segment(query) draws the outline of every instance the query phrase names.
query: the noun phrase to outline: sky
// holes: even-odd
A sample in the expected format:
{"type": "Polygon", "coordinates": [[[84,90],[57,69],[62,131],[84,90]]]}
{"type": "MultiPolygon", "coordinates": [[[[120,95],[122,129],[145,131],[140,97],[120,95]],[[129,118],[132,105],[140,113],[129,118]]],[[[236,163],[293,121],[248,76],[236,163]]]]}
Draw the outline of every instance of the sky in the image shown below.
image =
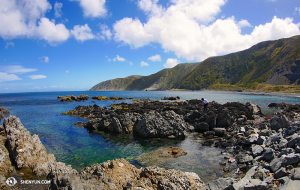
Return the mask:
{"type": "Polygon", "coordinates": [[[84,91],[103,81],[135,75],[148,76],[166,68],[171,68],[180,63],[187,63],[200,62],[211,56],[218,56],[247,49],[260,42],[300,35],[300,0],[294,0],[136,0],[0,0],[0,93],[58,91],[84,91]]]}

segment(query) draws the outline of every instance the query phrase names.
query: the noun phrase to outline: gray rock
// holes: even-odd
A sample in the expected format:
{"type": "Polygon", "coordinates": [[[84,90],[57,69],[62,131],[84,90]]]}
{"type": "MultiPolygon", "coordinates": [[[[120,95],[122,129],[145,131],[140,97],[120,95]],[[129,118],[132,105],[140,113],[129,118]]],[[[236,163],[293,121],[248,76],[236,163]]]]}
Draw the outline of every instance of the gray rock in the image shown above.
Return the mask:
{"type": "Polygon", "coordinates": [[[267,188],[267,183],[264,182],[258,179],[250,179],[248,184],[244,187],[244,190],[266,190],[267,188]]]}
{"type": "Polygon", "coordinates": [[[294,153],[294,149],[290,148],[284,148],[284,150],[283,148],[278,156],[279,157],[281,157],[283,155],[287,155],[293,153],[294,153]]]}
{"type": "Polygon", "coordinates": [[[274,150],[271,148],[267,148],[264,154],[264,159],[268,161],[269,161],[274,158],[274,150]]]}
{"type": "Polygon", "coordinates": [[[287,140],[283,138],[282,140],[281,138],[279,145],[279,149],[282,149],[287,147],[288,141],[287,140]]]}
{"type": "Polygon", "coordinates": [[[134,134],[136,134],[143,137],[167,137],[172,135],[176,137],[186,137],[191,130],[189,124],[184,121],[183,116],[177,114],[172,110],[170,111],[165,111],[162,115],[155,111],[151,111],[143,114],[141,118],[137,123],[135,127],[133,128],[134,134]]]}
{"type": "Polygon", "coordinates": [[[242,164],[243,163],[247,163],[253,160],[253,157],[251,155],[245,154],[239,154],[235,157],[238,159],[238,163],[242,164]]]}
{"type": "Polygon", "coordinates": [[[294,180],[300,180],[300,168],[294,168],[291,172],[291,179],[294,180]]]}
{"type": "Polygon", "coordinates": [[[296,144],[300,142],[300,136],[297,136],[297,137],[289,141],[287,145],[288,147],[292,147],[296,144]]]}
{"type": "Polygon", "coordinates": [[[285,166],[295,164],[300,162],[300,154],[296,154],[292,153],[293,154],[284,155],[281,157],[283,160],[283,162],[285,166]]]}
{"type": "Polygon", "coordinates": [[[7,148],[12,158],[16,164],[17,168],[31,168],[37,176],[44,176],[48,175],[49,171],[49,165],[56,160],[53,154],[47,154],[47,150],[42,144],[38,136],[36,135],[31,135],[22,124],[19,119],[12,115],[4,119],[3,125],[7,133],[7,148]]]}
{"type": "Polygon", "coordinates": [[[299,190],[300,185],[300,181],[298,180],[289,180],[286,184],[278,188],[277,190],[299,190]]]}
{"type": "Polygon", "coordinates": [[[299,130],[299,127],[294,125],[292,126],[288,128],[287,127],[286,133],[287,135],[291,135],[295,133],[295,132],[299,130]]]}
{"type": "Polygon", "coordinates": [[[207,190],[216,190],[225,189],[234,183],[238,182],[237,181],[236,179],[232,178],[219,178],[219,179],[211,181],[211,182],[207,184],[207,190]]]}
{"type": "Polygon", "coordinates": [[[254,179],[258,179],[262,181],[264,181],[269,173],[269,170],[265,169],[266,168],[262,168],[257,171],[255,173],[252,177],[254,179]]]}
{"type": "Polygon", "coordinates": [[[286,176],[278,179],[277,180],[278,182],[282,184],[284,184],[289,181],[289,177],[286,176]]]}
{"type": "Polygon", "coordinates": [[[251,111],[252,115],[256,115],[261,114],[261,110],[260,106],[257,105],[253,103],[249,102],[247,102],[246,105],[251,111]]]}
{"type": "Polygon", "coordinates": [[[271,134],[271,130],[267,129],[264,129],[260,131],[259,134],[261,136],[270,136],[271,134]]]}
{"type": "Polygon", "coordinates": [[[264,136],[259,136],[259,137],[257,141],[257,145],[264,145],[266,141],[266,137],[264,136]]]}
{"type": "Polygon", "coordinates": [[[274,177],[276,179],[286,176],[286,172],[285,168],[281,167],[280,169],[275,172],[274,177]]]}
{"type": "Polygon", "coordinates": [[[279,158],[277,158],[277,157],[273,159],[270,163],[270,167],[272,172],[275,172],[284,165],[283,163],[283,159],[279,158]]]}
{"type": "Polygon", "coordinates": [[[214,131],[216,136],[223,137],[226,133],[226,129],[224,128],[214,128],[213,131],[214,131]]]}
{"type": "Polygon", "coordinates": [[[243,189],[243,187],[245,187],[248,183],[249,185],[249,181],[253,178],[251,177],[255,174],[258,167],[259,166],[255,166],[251,168],[245,175],[245,176],[236,183],[233,184],[231,189],[238,190],[243,189]]]}
{"type": "Polygon", "coordinates": [[[271,129],[277,131],[281,128],[289,128],[290,126],[290,124],[286,116],[281,114],[279,116],[275,117],[273,117],[270,121],[271,129]]]}
{"type": "Polygon", "coordinates": [[[256,157],[260,155],[261,155],[264,150],[260,145],[255,145],[251,147],[252,153],[254,157],[256,157]]]}
{"type": "Polygon", "coordinates": [[[204,132],[209,131],[209,127],[208,123],[204,122],[199,122],[201,123],[197,123],[194,127],[196,132],[204,132]]]}
{"type": "Polygon", "coordinates": [[[215,136],[215,132],[213,131],[206,131],[208,132],[204,132],[203,136],[206,137],[215,136]]]}
{"type": "Polygon", "coordinates": [[[257,142],[259,135],[257,134],[252,134],[250,135],[246,138],[246,139],[244,143],[247,144],[253,144],[257,142]]]}

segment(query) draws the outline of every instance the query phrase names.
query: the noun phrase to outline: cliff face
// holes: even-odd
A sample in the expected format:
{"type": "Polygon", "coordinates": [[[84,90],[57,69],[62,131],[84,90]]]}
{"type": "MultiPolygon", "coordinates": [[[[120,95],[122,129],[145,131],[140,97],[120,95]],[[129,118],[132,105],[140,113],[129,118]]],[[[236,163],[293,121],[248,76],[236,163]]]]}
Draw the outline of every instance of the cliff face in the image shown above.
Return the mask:
{"type": "Polygon", "coordinates": [[[275,85],[285,85],[294,84],[298,85],[300,82],[300,36],[294,36],[294,37],[272,41],[268,41],[257,44],[246,50],[222,56],[212,57],[207,59],[200,63],[190,63],[180,64],[170,69],[165,69],[149,76],[137,78],[130,78],[116,79],[102,82],[94,86],[91,90],[158,90],[181,89],[197,90],[207,88],[212,85],[216,84],[249,85],[259,83],[265,83],[275,85]]]}

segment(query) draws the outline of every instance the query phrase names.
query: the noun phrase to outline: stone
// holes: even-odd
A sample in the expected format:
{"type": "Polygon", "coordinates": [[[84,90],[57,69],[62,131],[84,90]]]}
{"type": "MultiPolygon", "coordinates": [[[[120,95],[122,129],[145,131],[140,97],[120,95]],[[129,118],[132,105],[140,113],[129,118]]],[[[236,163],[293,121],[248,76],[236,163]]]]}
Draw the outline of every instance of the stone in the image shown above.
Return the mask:
{"type": "Polygon", "coordinates": [[[289,128],[290,126],[290,124],[286,116],[281,114],[279,116],[273,117],[270,121],[271,129],[277,131],[282,128],[289,128]]]}
{"type": "Polygon", "coordinates": [[[259,137],[257,141],[257,145],[264,145],[266,141],[266,137],[264,136],[259,136],[259,137]]]}
{"type": "Polygon", "coordinates": [[[31,135],[22,124],[19,119],[14,116],[10,116],[4,119],[3,125],[7,133],[7,148],[12,158],[16,164],[16,168],[31,168],[37,176],[44,176],[48,175],[49,171],[49,165],[56,160],[53,154],[47,154],[47,150],[42,144],[38,136],[34,134],[35,135],[31,135]]]}
{"type": "Polygon", "coordinates": [[[286,175],[286,171],[284,167],[281,167],[280,169],[275,172],[274,177],[276,179],[283,177],[286,175]]]}
{"type": "Polygon", "coordinates": [[[239,164],[251,162],[253,159],[254,158],[250,155],[246,154],[239,154],[235,157],[239,160],[238,161],[239,164]]]}
{"type": "Polygon", "coordinates": [[[294,180],[300,180],[300,168],[294,168],[291,172],[291,179],[294,180]]]}
{"type": "Polygon", "coordinates": [[[215,132],[213,131],[206,131],[208,132],[204,132],[203,136],[206,137],[215,136],[215,132]]]}
{"type": "Polygon", "coordinates": [[[278,156],[279,157],[281,157],[283,155],[287,155],[293,153],[294,153],[294,149],[290,148],[284,148],[284,150],[283,148],[278,156]]]}
{"type": "Polygon", "coordinates": [[[231,124],[231,115],[230,117],[229,112],[227,109],[223,109],[225,110],[222,110],[220,114],[218,116],[216,120],[216,127],[221,128],[226,128],[230,126],[231,124]]]}
{"type": "Polygon", "coordinates": [[[244,143],[247,144],[253,144],[257,142],[259,135],[257,134],[252,134],[250,135],[246,138],[246,139],[244,143]]]}
{"type": "Polygon", "coordinates": [[[267,148],[264,154],[264,159],[268,161],[269,161],[274,158],[274,150],[271,148],[267,148]]]}
{"type": "Polygon", "coordinates": [[[209,127],[208,123],[204,122],[198,122],[200,123],[196,123],[194,127],[196,132],[204,132],[209,131],[209,127]]]}
{"type": "Polygon", "coordinates": [[[260,145],[255,145],[251,147],[252,153],[254,157],[256,157],[260,155],[261,155],[264,150],[260,145]]]}
{"type": "Polygon", "coordinates": [[[299,190],[300,185],[300,181],[298,180],[289,180],[287,183],[282,186],[276,189],[279,190],[299,190]]]}
{"type": "Polygon", "coordinates": [[[293,139],[288,142],[287,147],[292,147],[296,144],[300,142],[300,136],[298,135],[297,137],[293,139]]]}
{"type": "Polygon", "coordinates": [[[279,149],[282,149],[287,147],[288,141],[287,140],[283,138],[283,139],[280,140],[279,145],[279,149]]]}
{"type": "Polygon", "coordinates": [[[258,179],[250,179],[248,184],[246,186],[245,184],[244,190],[266,190],[267,188],[267,183],[264,182],[258,179]]]}
{"type": "Polygon", "coordinates": [[[285,131],[287,135],[292,135],[297,131],[299,130],[299,127],[294,125],[292,126],[286,129],[288,130],[285,131]]]}
{"type": "Polygon", "coordinates": [[[222,128],[214,128],[213,131],[214,131],[216,136],[221,137],[223,137],[226,133],[226,129],[222,128]]]}
{"type": "Polygon", "coordinates": [[[237,181],[236,179],[232,178],[219,178],[219,179],[211,181],[211,182],[207,184],[207,190],[216,190],[225,189],[230,186],[234,183],[238,182],[237,181]]]}

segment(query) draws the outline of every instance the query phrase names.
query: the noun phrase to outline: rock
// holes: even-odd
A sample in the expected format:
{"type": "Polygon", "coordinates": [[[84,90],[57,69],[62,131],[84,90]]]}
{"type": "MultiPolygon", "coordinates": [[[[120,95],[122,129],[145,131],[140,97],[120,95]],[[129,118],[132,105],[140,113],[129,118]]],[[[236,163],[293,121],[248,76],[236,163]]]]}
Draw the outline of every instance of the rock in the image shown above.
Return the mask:
{"type": "Polygon", "coordinates": [[[47,175],[50,171],[49,170],[49,166],[51,162],[55,162],[56,160],[53,154],[48,154],[45,148],[42,144],[38,136],[36,135],[31,135],[25,128],[22,124],[19,119],[14,116],[10,116],[4,120],[3,125],[7,133],[7,148],[12,158],[16,164],[16,168],[31,168],[34,173],[38,176],[43,176],[47,175]]]}
{"type": "Polygon", "coordinates": [[[252,134],[250,135],[246,138],[246,139],[244,143],[247,144],[253,144],[257,142],[259,135],[257,134],[252,134]]]}
{"type": "Polygon", "coordinates": [[[216,126],[219,128],[226,128],[230,126],[231,124],[231,116],[229,115],[229,111],[226,109],[224,109],[218,116],[216,120],[216,126]]]}
{"type": "Polygon", "coordinates": [[[287,147],[288,141],[285,139],[281,139],[279,143],[279,149],[282,149],[287,147]]]}
{"type": "Polygon", "coordinates": [[[266,190],[267,188],[267,183],[264,182],[258,179],[250,179],[247,185],[245,185],[244,190],[266,190]]]}
{"type": "Polygon", "coordinates": [[[236,179],[232,178],[219,178],[219,179],[211,181],[211,182],[207,184],[207,190],[216,190],[225,189],[230,186],[234,183],[238,182],[237,181],[236,179]]]}
{"type": "Polygon", "coordinates": [[[264,181],[269,173],[269,170],[262,168],[258,170],[257,170],[253,176],[251,177],[254,179],[258,179],[262,181],[264,181]]]}
{"type": "Polygon", "coordinates": [[[278,156],[279,157],[281,157],[283,155],[287,155],[293,153],[294,153],[294,149],[290,148],[284,148],[284,150],[283,148],[278,156]]]}
{"type": "Polygon", "coordinates": [[[277,131],[281,128],[289,128],[290,126],[290,124],[286,116],[281,114],[279,116],[273,117],[270,121],[271,129],[277,131]]]}
{"type": "Polygon", "coordinates": [[[251,162],[253,159],[254,158],[250,155],[246,154],[239,154],[235,157],[239,160],[238,161],[239,164],[251,162]]]}
{"type": "Polygon", "coordinates": [[[180,97],[178,96],[176,97],[168,97],[160,98],[163,100],[180,100],[180,97]]]}
{"type": "Polygon", "coordinates": [[[270,136],[267,138],[266,137],[266,141],[265,145],[268,146],[269,146],[273,143],[278,142],[282,139],[282,135],[279,133],[275,134],[274,134],[270,136]]]}
{"type": "Polygon", "coordinates": [[[290,154],[281,156],[280,158],[275,158],[271,161],[270,165],[272,172],[276,172],[279,168],[289,165],[295,164],[300,162],[300,154],[296,154],[292,153],[290,154]]]}
{"type": "Polygon", "coordinates": [[[291,179],[294,180],[300,180],[300,168],[294,168],[291,172],[291,179]]]}
{"type": "Polygon", "coordinates": [[[215,132],[213,131],[206,131],[208,132],[204,132],[203,136],[206,137],[210,137],[213,136],[211,137],[215,136],[215,132]]]}
{"type": "Polygon", "coordinates": [[[285,168],[281,167],[279,170],[278,169],[274,175],[274,178],[277,179],[285,176],[286,175],[286,171],[285,168]]]}
{"type": "Polygon", "coordinates": [[[5,146],[5,143],[2,142],[6,140],[1,139],[3,138],[5,137],[1,136],[0,135],[0,140],[1,140],[0,145],[0,177],[1,175],[5,176],[11,172],[13,171],[12,163],[11,162],[9,157],[9,153],[5,146]]]}
{"type": "Polygon", "coordinates": [[[274,157],[274,150],[271,148],[267,148],[264,154],[264,159],[268,161],[272,160],[274,157]]]}
{"type": "Polygon", "coordinates": [[[213,131],[214,131],[216,136],[223,137],[226,133],[226,129],[222,128],[214,128],[213,131]]]}
{"type": "Polygon", "coordinates": [[[276,189],[279,190],[298,190],[300,186],[300,181],[298,180],[289,180],[286,184],[276,189]]]}
{"type": "Polygon", "coordinates": [[[292,126],[288,128],[287,127],[286,133],[287,135],[291,135],[295,133],[295,132],[299,130],[299,127],[294,125],[295,126],[292,126]]]}
{"type": "Polygon", "coordinates": [[[135,134],[139,135],[143,137],[167,137],[173,135],[177,137],[186,137],[188,133],[192,131],[192,127],[191,129],[188,123],[187,123],[183,120],[183,116],[181,116],[177,114],[172,110],[173,111],[165,111],[162,115],[155,111],[151,111],[142,115],[141,119],[139,120],[133,130],[135,134]]]}
{"type": "Polygon", "coordinates": [[[256,157],[260,155],[261,155],[264,150],[260,145],[255,145],[251,147],[252,153],[254,157],[256,157]]]}
{"type": "Polygon", "coordinates": [[[194,127],[196,132],[204,132],[209,131],[209,127],[208,123],[204,122],[199,122],[201,123],[196,123],[194,127]]]}
{"type": "Polygon", "coordinates": [[[266,141],[266,137],[264,136],[259,136],[259,137],[257,141],[257,145],[264,145],[266,141]]]}
{"type": "Polygon", "coordinates": [[[248,184],[249,184],[250,180],[251,180],[253,175],[255,174],[258,167],[259,166],[255,166],[250,169],[249,170],[242,179],[239,180],[239,181],[235,183],[230,187],[227,189],[233,189],[237,190],[242,189],[248,184]]]}
{"type": "Polygon", "coordinates": [[[297,136],[297,137],[293,139],[288,142],[287,147],[292,147],[296,144],[300,142],[300,135],[297,136]]]}

